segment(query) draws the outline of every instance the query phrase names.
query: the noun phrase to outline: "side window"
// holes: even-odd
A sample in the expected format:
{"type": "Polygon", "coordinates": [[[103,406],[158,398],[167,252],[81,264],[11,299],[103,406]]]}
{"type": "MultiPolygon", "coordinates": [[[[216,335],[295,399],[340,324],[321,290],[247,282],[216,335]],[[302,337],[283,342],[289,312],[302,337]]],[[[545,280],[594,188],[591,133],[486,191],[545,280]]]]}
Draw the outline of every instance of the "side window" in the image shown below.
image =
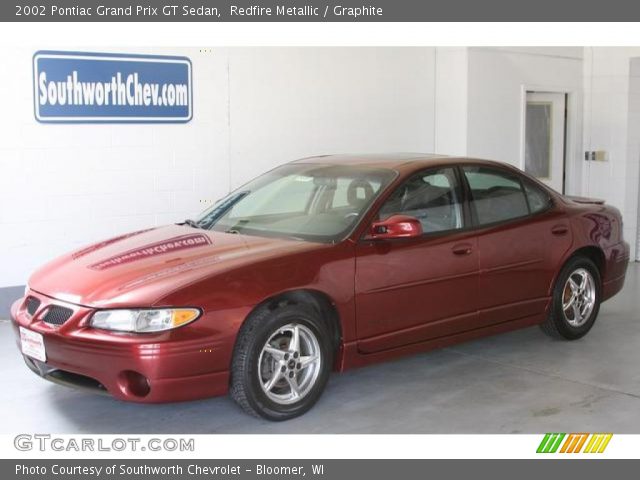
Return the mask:
{"type": "Polygon", "coordinates": [[[551,199],[548,193],[542,189],[536,186],[528,181],[523,181],[523,182],[531,213],[536,213],[546,209],[550,205],[551,199]]]}
{"type": "Polygon", "coordinates": [[[382,220],[394,215],[399,214],[415,217],[421,222],[424,233],[429,233],[462,228],[462,211],[459,197],[457,180],[454,170],[450,168],[441,168],[419,173],[411,177],[396,190],[387,200],[380,210],[379,217],[382,220]]]}
{"type": "Polygon", "coordinates": [[[525,216],[529,214],[529,210],[526,197],[518,177],[508,172],[485,167],[471,166],[464,166],[463,171],[471,191],[471,206],[475,209],[480,226],[525,216]]]}

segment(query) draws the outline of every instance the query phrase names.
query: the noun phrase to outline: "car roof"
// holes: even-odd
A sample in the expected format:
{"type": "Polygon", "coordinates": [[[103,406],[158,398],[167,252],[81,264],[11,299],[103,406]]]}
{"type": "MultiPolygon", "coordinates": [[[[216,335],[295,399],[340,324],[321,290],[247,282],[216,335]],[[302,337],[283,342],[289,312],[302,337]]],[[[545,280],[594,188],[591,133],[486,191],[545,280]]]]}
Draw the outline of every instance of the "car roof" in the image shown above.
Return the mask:
{"type": "Polygon", "coordinates": [[[343,154],[323,155],[308,157],[293,161],[292,163],[297,164],[301,163],[308,164],[339,165],[345,165],[369,167],[386,168],[402,171],[411,170],[417,170],[431,166],[465,164],[504,166],[509,166],[501,162],[463,157],[423,153],[389,153],[387,154],[343,154]]]}

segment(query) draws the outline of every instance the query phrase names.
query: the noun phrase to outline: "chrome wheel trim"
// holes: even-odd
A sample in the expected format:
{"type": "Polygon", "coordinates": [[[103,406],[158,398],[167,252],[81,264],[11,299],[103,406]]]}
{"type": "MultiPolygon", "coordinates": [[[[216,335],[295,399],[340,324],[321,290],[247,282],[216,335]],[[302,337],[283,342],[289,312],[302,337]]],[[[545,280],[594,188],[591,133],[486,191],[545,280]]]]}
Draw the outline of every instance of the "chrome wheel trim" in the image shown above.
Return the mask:
{"type": "Polygon", "coordinates": [[[258,379],[263,391],[270,400],[281,405],[288,405],[299,401],[309,394],[318,379],[322,364],[322,358],[319,341],[314,333],[306,326],[298,323],[290,323],[280,328],[270,336],[261,351],[258,361],[258,379]]]}
{"type": "Polygon", "coordinates": [[[596,286],[595,281],[591,273],[587,270],[583,268],[578,268],[570,274],[565,284],[562,294],[562,308],[565,319],[572,327],[580,327],[586,323],[594,309],[596,300],[596,286]]]}

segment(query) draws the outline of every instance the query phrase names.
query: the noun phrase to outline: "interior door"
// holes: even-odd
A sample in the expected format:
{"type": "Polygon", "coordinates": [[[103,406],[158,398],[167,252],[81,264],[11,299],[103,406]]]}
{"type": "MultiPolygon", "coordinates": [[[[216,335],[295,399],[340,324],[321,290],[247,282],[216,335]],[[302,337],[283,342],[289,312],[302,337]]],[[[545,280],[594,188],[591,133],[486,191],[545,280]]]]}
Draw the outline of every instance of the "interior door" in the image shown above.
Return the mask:
{"type": "Polygon", "coordinates": [[[389,198],[381,209],[378,218],[382,220],[394,214],[410,215],[420,220],[424,234],[417,238],[382,240],[363,240],[356,246],[356,277],[355,281],[357,326],[360,351],[368,353],[384,350],[448,335],[471,328],[477,318],[478,286],[478,255],[477,240],[474,233],[464,230],[465,223],[458,172],[453,168],[441,168],[418,173],[402,184],[389,198]]]}
{"type": "Polygon", "coordinates": [[[560,193],[564,193],[565,148],[566,94],[560,93],[527,92],[526,101],[524,148],[524,170],[541,181],[560,193]]]}

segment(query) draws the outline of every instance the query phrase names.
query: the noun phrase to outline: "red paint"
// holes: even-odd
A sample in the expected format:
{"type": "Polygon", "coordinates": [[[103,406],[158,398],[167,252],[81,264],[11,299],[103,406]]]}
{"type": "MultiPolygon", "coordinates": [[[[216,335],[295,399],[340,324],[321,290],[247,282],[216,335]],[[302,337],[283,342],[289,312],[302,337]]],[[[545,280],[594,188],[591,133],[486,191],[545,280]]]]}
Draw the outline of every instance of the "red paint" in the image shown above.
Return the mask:
{"type": "Polygon", "coordinates": [[[332,302],[339,317],[341,340],[335,367],[340,370],[540,323],[545,318],[555,277],[566,260],[579,249],[590,248],[602,255],[603,297],[608,299],[622,288],[630,251],[621,236],[621,214],[614,208],[582,198],[577,202],[550,191],[554,206],[542,213],[485,228],[469,226],[452,234],[415,236],[416,223],[406,219],[390,223],[412,233],[405,238],[374,239],[370,236],[378,208],[393,189],[418,170],[439,165],[480,164],[522,173],[511,167],[491,162],[463,159],[398,155],[379,157],[322,157],[303,161],[315,163],[344,163],[393,168],[399,176],[377,199],[349,238],[335,244],[326,244],[195,230],[186,226],[171,225],[121,236],[61,257],[38,269],[29,280],[30,293],[43,302],[32,319],[26,312],[25,299],[18,300],[11,309],[15,332],[19,325],[44,334],[49,366],[97,379],[113,396],[130,401],[155,402],[186,400],[226,393],[233,347],[239,327],[256,306],[283,293],[300,290],[317,292],[332,302]],[[167,332],[138,335],[100,331],[89,327],[89,318],[96,308],[194,306],[203,309],[203,316],[189,325],[167,332]],[[59,328],[40,321],[41,315],[51,303],[71,307],[75,314],[59,328]],[[185,248],[164,248],[157,254],[131,254],[135,252],[154,252],[157,247],[194,234],[207,240],[185,248]],[[149,379],[149,393],[136,377],[134,371],[149,379]]]}
{"type": "Polygon", "coordinates": [[[405,215],[394,215],[383,221],[373,223],[371,230],[367,238],[370,239],[387,239],[410,238],[420,237],[423,233],[421,224],[418,219],[405,215]]]}
{"type": "Polygon", "coordinates": [[[175,237],[124,252],[91,265],[88,267],[97,270],[102,270],[118,266],[123,264],[142,260],[152,256],[162,255],[187,249],[202,247],[211,244],[211,240],[207,235],[201,234],[190,234],[175,237]]]}

